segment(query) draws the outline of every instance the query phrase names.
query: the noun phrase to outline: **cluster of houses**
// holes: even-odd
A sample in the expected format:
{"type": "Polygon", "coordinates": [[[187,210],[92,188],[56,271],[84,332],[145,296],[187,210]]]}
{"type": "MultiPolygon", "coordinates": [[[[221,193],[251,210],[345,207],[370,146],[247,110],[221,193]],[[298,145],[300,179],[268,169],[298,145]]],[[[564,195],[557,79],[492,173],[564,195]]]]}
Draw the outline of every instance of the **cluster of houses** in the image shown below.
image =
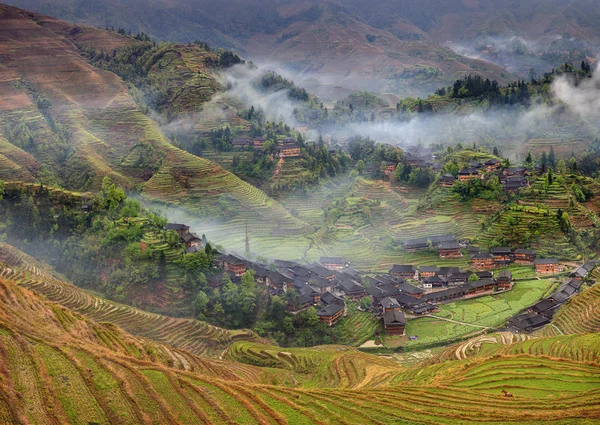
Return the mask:
{"type": "Polygon", "coordinates": [[[471,253],[471,267],[476,270],[490,270],[498,267],[502,267],[514,263],[525,266],[534,266],[537,273],[543,275],[556,274],[564,271],[564,267],[557,258],[546,258],[536,259],[536,252],[533,250],[520,248],[515,250],[509,247],[492,247],[489,252],[475,252],[471,253]]]}
{"type": "Polygon", "coordinates": [[[511,167],[501,170],[501,162],[496,159],[491,159],[483,163],[476,161],[469,163],[469,167],[459,170],[457,178],[451,174],[445,174],[440,177],[440,185],[444,187],[453,187],[458,180],[462,182],[474,179],[482,179],[485,177],[498,176],[502,184],[505,191],[516,193],[522,188],[529,185],[527,178],[529,171],[526,167],[511,167]]]}
{"type": "MultiPolygon", "coordinates": [[[[279,157],[284,158],[297,157],[301,156],[301,149],[294,138],[287,138],[277,142],[277,153],[279,157]]],[[[266,139],[262,137],[248,138],[250,137],[241,137],[232,139],[232,145],[234,149],[245,149],[252,148],[258,150],[262,150],[266,141],[266,139]]]]}
{"type": "Polygon", "coordinates": [[[414,168],[431,168],[435,171],[440,172],[444,166],[440,163],[435,161],[434,149],[430,148],[427,148],[415,146],[410,146],[404,149],[404,156],[400,162],[385,161],[385,173],[388,175],[393,175],[398,165],[401,164],[410,166],[414,168]]]}
{"type": "Polygon", "coordinates": [[[508,323],[508,327],[513,330],[519,332],[531,332],[549,323],[560,306],[562,305],[574,295],[580,291],[585,279],[596,266],[597,262],[591,261],[585,263],[570,274],[569,279],[565,282],[551,295],[532,306],[524,312],[510,319],[508,323]]]}

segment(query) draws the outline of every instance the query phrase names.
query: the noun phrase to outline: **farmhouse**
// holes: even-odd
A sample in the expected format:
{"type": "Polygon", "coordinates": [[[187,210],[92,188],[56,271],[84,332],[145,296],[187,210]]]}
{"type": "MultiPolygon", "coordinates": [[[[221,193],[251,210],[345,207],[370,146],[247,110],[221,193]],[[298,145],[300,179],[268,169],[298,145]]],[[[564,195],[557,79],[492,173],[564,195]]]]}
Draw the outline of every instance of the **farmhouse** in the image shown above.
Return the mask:
{"type": "Polygon", "coordinates": [[[511,247],[493,247],[490,251],[494,261],[494,264],[499,265],[505,265],[513,262],[514,258],[511,247]]]}
{"type": "Polygon", "coordinates": [[[488,172],[496,170],[500,168],[501,164],[501,163],[499,160],[495,159],[491,159],[487,161],[484,164],[488,172]]]}
{"type": "Polygon", "coordinates": [[[436,304],[456,299],[461,298],[465,296],[465,289],[461,286],[454,287],[439,291],[426,294],[423,297],[424,300],[431,303],[436,304]]]}
{"type": "Polygon", "coordinates": [[[535,262],[536,258],[536,252],[532,250],[526,249],[517,249],[514,253],[514,259],[516,263],[522,265],[533,266],[535,262]]]}
{"type": "Polygon", "coordinates": [[[564,271],[564,268],[559,263],[558,259],[552,258],[547,259],[539,259],[535,260],[535,269],[538,274],[551,274],[558,273],[564,271]]]}
{"type": "Polygon", "coordinates": [[[326,268],[332,270],[342,270],[345,266],[349,264],[347,261],[340,257],[321,257],[320,259],[320,263],[326,268]]]}
{"type": "Polygon", "coordinates": [[[462,271],[457,267],[440,267],[437,275],[443,278],[447,278],[452,274],[456,273],[460,273],[462,271]]]}
{"type": "Polygon", "coordinates": [[[461,247],[458,243],[454,242],[444,242],[439,245],[439,255],[441,259],[448,258],[455,258],[462,257],[462,251],[461,247]]]}
{"type": "Polygon", "coordinates": [[[392,162],[386,162],[385,164],[385,168],[384,172],[389,175],[394,174],[395,170],[396,170],[397,164],[392,162]]]}
{"type": "Polygon", "coordinates": [[[550,318],[544,315],[539,315],[536,313],[531,312],[516,316],[509,321],[509,325],[515,328],[520,331],[530,332],[547,324],[550,322],[550,318]]]}
{"type": "Polygon", "coordinates": [[[404,313],[398,310],[392,310],[383,314],[384,329],[386,333],[392,335],[404,335],[405,333],[406,319],[404,313]]]}
{"type": "Polygon", "coordinates": [[[512,272],[510,271],[502,271],[497,275],[496,280],[498,290],[507,290],[511,289],[513,282],[512,276],[512,272]]]}
{"type": "Polygon", "coordinates": [[[436,275],[424,279],[422,283],[423,288],[428,289],[436,288],[446,286],[448,282],[444,279],[443,279],[436,275]]]}
{"type": "Polygon", "coordinates": [[[342,281],[338,283],[338,288],[347,296],[353,300],[357,300],[368,294],[365,289],[361,284],[351,281],[342,281]]]}
{"type": "Polygon", "coordinates": [[[299,157],[301,154],[300,148],[298,145],[294,144],[287,144],[283,145],[278,148],[279,156],[282,158],[299,157]]]}
{"type": "Polygon", "coordinates": [[[421,296],[424,292],[424,290],[411,284],[407,283],[401,283],[395,286],[401,293],[405,293],[417,298],[421,296]]]}
{"type": "Polygon", "coordinates": [[[395,298],[390,297],[386,297],[382,299],[381,298],[380,304],[382,308],[384,313],[395,310],[400,310],[401,307],[399,303],[395,298]]]}
{"type": "Polygon", "coordinates": [[[475,253],[471,255],[471,264],[472,268],[479,270],[486,270],[493,269],[495,265],[494,260],[491,254],[487,253],[475,253]]]}
{"type": "Polygon", "coordinates": [[[464,181],[476,178],[479,178],[479,172],[475,169],[471,168],[467,168],[459,171],[458,176],[460,181],[464,181]]]}
{"type": "Polygon", "coordinates": [[[234,138],[232,141],[232,145],[234,149],[242,149],[250,146],[252,141],[248,138],[242,137],[244,138],[234,138]]]}
{"type": "Polygon", "coordinates": [[[431,242],[432,247],[437,248],[442,244],[447,243],[456,243],[457,241],[455,237],[451,235],[443,235],[439,236],[432,236],[428,238],[431,242]]]}
{"type": "Polygon", "coordinates": [[[486,292],[494,290],[495,284],[494,280],[488,279],[490,280],[480,280],[466,283],[463,287],[467,295],[475,295],[486,292]]]}
{"type": "Polygon", "coordinates": [[[165,230],[172,230],[176,232],[177,232],[180,237],[184,234],[189,232],[190,227],[184,224],[171,223],[167,223],[166,227],[165,225],[165,230]]]}
{"type": "Polygon", "coordinates": [[[437,275],[439,269],[435,266],[423,266],[419,268],[419,274],[421,279],[423,279],[437,275]]]}
{"type": "Polygon", "coordinates": [[[188,232],[181,235],[181,238],[188,248],[196,246],[202,247],[202,240],[195,235],[191,233],[188,232]]]}
{"type": "Polygon", "coordinates": [[[404,244],[405,251],[409,252],[413,252],[426,250],[429,249],[429,243],[427,238],[417,238],[419,239],[415,239],[407,240],[404,244]]]}
{"type": "Polygon", "coordinates": [[[444,174],[444,175],[440,177],[440,185],[443,187],[453,187],[455,183],[456,179],[452,174],[444,174]]]}
{"type": "Polygon", "coordinates": [[[393,277],[400,279],[417,279],[417,271],[415,267],[411,265],[393,265],[389,272],[393,277]]]}
{"type": "Polygon", "coordinates": [[[493,273],[489,271],[479,271],[474,274],[480,279],[493,279],[493,273]]]}
{"type": "Polygon", "coordinates": [[[504,191],[507,192],[515,193],[517,192],[524,187],[526,187],[528,184],[527,180],[520,178],[511,178],[511,179],[504,181],[503,184],[504,191]]]}
{"type": "Polygon", "coordinates": [[[552,316],[557,308],[561,305],[550,298],[547,298],[537,303],[530,308],[531,312],[539,314],[549,315],[552,316]]]}
{"type": "Polygon", "coordinates": [[[320,321],[326,323],[330,326],[332,326],[344,315],[345,309],[344,305],[341,305],[336,303],[332,303],[317,312],[317,314],[319,317],[320,321]]]}
{"type": "Polygon", "coordinates": [[[511,177],[516,176],[523,177],[526,175],[527,169],[524,167],[513,167],[509,168],[506,168],[503,172],[504,176],[511,177]]]}
{"type": "Polygon", "coordinates": [[[266,139],[261,137],[256,137],[258,138],[254,138],[252,142],[254,149],[261,149],[263,148],[266,141],[266,139]]]}
{"type": "Polygon", "coordinates": [[[237,257],[233,255],[227,255],[222,259],[224,271],[233,273],[238,277],[243,275],[247,270],[248,262],[237,257]]]}
{"type": "Polygon", "coordinates": [[[447,279],[448,283],[448,285],[459,285],[463,284],[467,282],[469,277],[469,274],[464,272],[460,272],[456,273],[453,273],[449,275],[447,279]]]}
{"type": "Polygon", "coordinates": [[[344,301],[341,297],[336,296],[330,292],[327,292],[321,296],[321,301],[325,306],[333,304],[344,305],[344,301]]]}

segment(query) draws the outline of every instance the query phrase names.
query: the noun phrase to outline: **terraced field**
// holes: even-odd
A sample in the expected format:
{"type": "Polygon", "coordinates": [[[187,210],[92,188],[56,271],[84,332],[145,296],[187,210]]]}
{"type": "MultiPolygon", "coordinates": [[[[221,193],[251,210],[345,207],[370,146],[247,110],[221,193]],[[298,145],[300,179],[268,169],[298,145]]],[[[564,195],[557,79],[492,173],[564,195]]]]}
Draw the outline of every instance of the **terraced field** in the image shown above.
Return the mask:
{"type": "Polygon", "coordinates": [[[36,261],[7,245],[2,245],[3,261],[9,265],[0,272],[2,277],[45,296],[49,299],[99,322],[107,322],[121,327],[133,335],[144,337],[188,351],[194,354],[216,357],[235,340],[254,339],[253,334],[249,331],[230,331],[216,327],[207,323],[189,319],[176,319],[147,312],[95,296],[55,276],[50,272],[36,265],[36,261]],[[25,261],[19,261],[22,257],[25,261]]]}

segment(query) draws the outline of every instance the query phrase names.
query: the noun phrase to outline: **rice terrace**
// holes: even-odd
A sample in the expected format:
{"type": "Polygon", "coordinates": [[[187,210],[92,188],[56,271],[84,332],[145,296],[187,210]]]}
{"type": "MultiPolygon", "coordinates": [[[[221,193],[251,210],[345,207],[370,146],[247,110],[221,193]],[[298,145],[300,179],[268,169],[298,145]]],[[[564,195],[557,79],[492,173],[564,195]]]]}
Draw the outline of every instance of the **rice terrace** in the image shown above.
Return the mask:
{"type": "Polygon", "coordinates": [[[593,1],[391,0],[249,0],[245,2],[196,0],[118,2],[111,0],[7,0],[0,4],[0,425],[331,424],[416,425],[459,424],[600,425],[600,70],[600,6],[593,1]]]}

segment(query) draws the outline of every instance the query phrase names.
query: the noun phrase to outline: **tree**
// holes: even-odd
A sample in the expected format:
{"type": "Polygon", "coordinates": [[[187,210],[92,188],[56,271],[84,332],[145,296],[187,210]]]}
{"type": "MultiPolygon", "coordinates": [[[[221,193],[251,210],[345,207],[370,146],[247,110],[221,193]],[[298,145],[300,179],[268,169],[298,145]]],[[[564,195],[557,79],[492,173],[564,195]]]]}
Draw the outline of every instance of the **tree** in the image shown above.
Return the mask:
{"type": "Polygon", "coordinates": [[[567,173],[567,169],[566,162],[565,163],[564,159],[561,159],[557,162],[556,169],[557,173],[562,174],[564,174],[563,175],[567,173]]]}
{"type": "Polygon", "coordinates": [[[102,206],[110,211],[115,211],[120,204],[124,201],[126,197],[125,192],[121,188],[117,188],[110,177],[105,176],[102,181],[100,196],[100,202],[102,206]]]}
{"type": "Polygon", "coordinates": [[[197,316],[201,315],[204,316],[207,310],[208,305],[210,300],[208,296],[202,291],[200,291],[196,296],[193,302],[194,311],[197,316]]]}
{"type": "Polygon", "coordinates": [[[372,304],[372,299],[370,296],[366,296],[362,298],[361,298],[359,303],[361,307],[365,310],[369,310],[371,308],[372,304]]]}
{"type": "Polygon", "coordinates": [[[541,170],[543,174],[546,171],[548,163],[548,158],[546,152],[547,151],[543,151],[541,157],[540,164],[541,162],[541,170]]]}
{"type": "Polygon", "coordinates": [[[527,158],[526,156],[525,162],[526,166],[530,167],[533,163],[533,159],[532,156],[531,151],[528,151],[527,158]]]}
{"type": "Polygon", "coordinates": [[[497,157],[501,156],[500,155],[499,151],[497,146],[494,146],[493,151],[493,155],[497,157]]]}
{"type": "Polygon", "coordinates": [[[552,145],[550,148],[550,151],[548,157],[548,165],[553,168],[555,168],[556,164],[556,160],[554,150],[552,145]]]}
{"type": "Polygon", "coordinates": [[[364,172],[365,166],[364,162],[362,159],[357,162],[356,168],[359,174],[362,174],[363,170],[364,172]]]}
{"type": "Polygon", "coordinates": [[[469,282],[478,281],[479,279],[479,277],[474,273],[473,273],[469,276],[468,280],[469,282]]]}

